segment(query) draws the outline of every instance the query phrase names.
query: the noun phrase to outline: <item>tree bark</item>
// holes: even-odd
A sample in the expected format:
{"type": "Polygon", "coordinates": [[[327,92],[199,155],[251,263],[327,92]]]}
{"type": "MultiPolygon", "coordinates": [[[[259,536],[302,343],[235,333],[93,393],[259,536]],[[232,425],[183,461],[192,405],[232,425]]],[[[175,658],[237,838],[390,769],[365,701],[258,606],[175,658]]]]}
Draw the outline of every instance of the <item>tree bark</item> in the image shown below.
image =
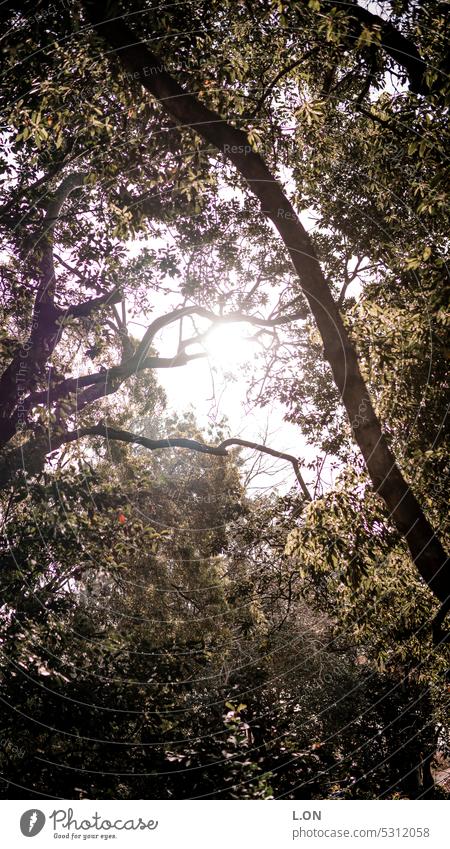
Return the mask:
{"type": "Polygon", "coordinates": [[[84,184],[85,174],[76,172],[65,176],[60,185],[48,202],[42,225],[34,237],[30,254],[37,262],[36,272],[38,287],[34,306],[30,333],[28,339],[21,347],[0,377],[0,399],[1,403],[0,426],[0,446],[6,444],[16,431],[17,423],[12,423],[12,416],[24,397],[26,392],[33,389],[55,347],[60,331],[59,322],[64,314],[54,303],[56,280],[53,256],[54,229],[64,203],[71,193],[84,184]]]}

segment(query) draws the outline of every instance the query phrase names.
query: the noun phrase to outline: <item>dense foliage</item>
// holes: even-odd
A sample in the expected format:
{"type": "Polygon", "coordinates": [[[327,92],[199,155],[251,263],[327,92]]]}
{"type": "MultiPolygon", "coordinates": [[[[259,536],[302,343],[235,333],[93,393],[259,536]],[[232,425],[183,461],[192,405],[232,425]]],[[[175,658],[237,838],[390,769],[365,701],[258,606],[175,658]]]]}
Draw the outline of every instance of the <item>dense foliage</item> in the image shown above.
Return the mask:
{"type": "MultiPolygon", "coordinates": [[[[2,4],[4,85],[2,92],[0,311],[1,646],[0,771],[3,798],[420,798],[444,794],[433,782],[434,758],[448,758],[448,640],[432,626],[444,600],[412,562],[406,539],[355,445],[365,422],[365,401],[351,421],[292,260],[239,170],[194,128],[178,123],[92,25],[93,3],[70,0],[60,3],[22,1],[2,4]],[[210,329],[228,318],[247,320],[259,352],[246,375],[249,401],[257,408],[283,403],[286,418],[316,451],[318,460],[303,470],[310,486],[254,496],[244,485],[247,455],[221,445],[231,435],[226,420],[205,424],[188,411],[171,412],[156,370],[181,368],[185,381],[210,329]],[[337,470],[331,484],[322,482],[326,468],[337,470]]],[[[445,66],[446,2],[393,0],[372,5],[319,0],[157,4],[127,1],[113,7],[177,82],[239,131],[275,174],[306,227],[357,357],[367,391],[399,468],[440,541],[448,543],[446,411],[448,384],[448,288],[445,259],[448,242],[448,79],[445,66]]]]}

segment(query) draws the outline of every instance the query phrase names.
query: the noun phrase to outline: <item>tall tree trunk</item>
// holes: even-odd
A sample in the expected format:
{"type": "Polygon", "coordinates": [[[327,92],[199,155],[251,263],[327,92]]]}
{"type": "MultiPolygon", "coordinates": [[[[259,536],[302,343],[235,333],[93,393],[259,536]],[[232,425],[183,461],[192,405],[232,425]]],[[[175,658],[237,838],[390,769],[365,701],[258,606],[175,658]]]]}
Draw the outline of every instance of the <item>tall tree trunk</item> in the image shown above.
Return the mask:
{"type": "Polygon", "coordinates": [[[355,439],[363,456],[375,490],[382,497],[399,532],[407,542],[414,562],[423,578],[442,603],[450,596],[450,563],[442,545],[424,514],[413,492],[403,476],[387,443],[359,368],[357,353],[350,339],[323,273],[310,238],[280,185],[260,155],[252,150],[246,134],[230,125],[222,118],[184,90],[162,67],[161,60],[149,51],[118,17],[104,20],[106,4],[85,2],[86,9],[98,33],[113,48],[122,63],[161,104],[171,117],[181,125],[190,127],[206,141],[216,147],[236,168],[260,202],[263,214],[272,221],[287,249],[322,338],[325,357],[329,363],[352,427],[355,439]]]}

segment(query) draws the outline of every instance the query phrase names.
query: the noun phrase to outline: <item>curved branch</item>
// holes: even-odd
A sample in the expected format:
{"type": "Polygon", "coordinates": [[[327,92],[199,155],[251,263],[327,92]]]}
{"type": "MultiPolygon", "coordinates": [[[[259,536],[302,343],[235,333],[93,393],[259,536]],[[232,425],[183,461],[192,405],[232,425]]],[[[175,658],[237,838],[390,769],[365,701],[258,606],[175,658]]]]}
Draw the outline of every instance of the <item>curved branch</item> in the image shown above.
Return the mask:
{"type": "MultiPolygon", "coordinates": [[[[266,319],[245,314],[239,311],[218,316],[210,310],[197,306],[187,306],[172,311],[154,320],[147,329],[135,353],[133,360],[139,363],[142,357],[145,356],[157,333],[162,329],[170,324],[190,316],[195,316],[206,319],[217,325],[231,323],[247,323],[261,327],[274,327],[293,322],[300,319],[304,319],[305,315],[304,310],[285,316],[277,316],[266,319]]],[[[188,340],[190,345],[196,341],[194,336],[192,340],[188,340]]]]}
{"type": "Polygon", "coordinates": [[[224,457],[228,456],[225,448],[221,446],[211,446],[192,439],[180,437],[172,437],[155,440],[126,431],[120,429],[112,428],[105,424],[98,424],[94,426],[83,428],[65,434],[62,438],[58,439],[59,444],[72,442],[86,436],[98,436],[103,437],[109,440],[121,441],[127,443],[140,445],[150,450],[158,450],[176,447],[182,448],[205,454],[224,457]]]}
{"type": "MultiPolygon", "coordinates": [[[[104,394],[109,394],[113,385],[115,389],[127,378],[140,371],[147,369],[168,369],[182,367],[195,360],[207,357],[205,351],[187,355],[186,348],[201,342],[209,331],[183,341],[174,357],[144,356],[158,331],[169,324],[189,315],[196,315],[206,318],[214,324],[241,322],[263,327],[273,327],[289,323],[305,316],[302,311],[286,316],[281,316],[265,319],[236,312],[219,316],[209,310],[198,307],[185,307],[158,318],[148,328],[135,353],[122,363],[100,371],[76,377],[69,377],[52,385],[48,389],[31,394],[23,402],[22,409],[28,411],[32,406],[40,404],[51,404],[83,388],[101,384],[104,388],[104,394]]],[[[61,317],[87,315],[95,307],[117,302],[120,298],[118,291],[69,308],[64,312],[60,312],[61,317]]]]}
{"type": "Polygon", "coordinates": [[[428,95],[430,90],[424,78],[427,66],[416,45],[399,31],[391,22],[384,19],[353,2],[349,2],[345,4],[337,3],[333,0],[325,0],[324,6],[342,9],[342,5],[346,6],[345,10],[351,20],[356,21],[353,30],[353,38],[357,39],[365,27],[370,29],[375,28],[381,32],[381,46],[390,57],[405,70],[408,76],[411,91],[424,95],[428,95]]]}
{"type": "Polygon", "coordinates": [[[188,438],[174,437],[156,440],[134,434],[120,429],[112,428],[105,424],[99,424],[92,427],[83,428],[66,435],[64,442],[70,442],[85,436],[102,436],[106,438],[131,443],[138,444],[151,450],[158,450],[167,448],[178,447],[215,456],[229,456],[226,449],[232,446],[245,447],[290,462],[293,467],[296,477],[307,500],[311,501],[312,499],[301,474],[298,459],[287,453],[276,450],[262,444],[251,441],[233,437],[223,441],[217,446],[211,446],[188,438]]]}
{"type": "Polygon", "coordinates": [[[286,460],[292,464],[296,476],[305,497],[308,501],[312,501],[312,498],[301,474],[300,470],[299,461],[293,455],[273,449],[261,444],[238,438],[231,438],[222,442],[219,447],[225,448],[233,445],[250,448],[260,452],[277,458],[286,460]]]}
{"type": "Polygon", "coordinates": [[[312,499],[301,474],[298,459],[291,455],[254,442],[237,438],[228,438],[215,447],[197,440],[183,437],[171,437],[160,439],[153,439],[109,426],[103,422],[96,425],[84,427],[71,431],[55,434],[43,433],[19,448],[12,451],[0,460],[0,489],[9,485],[16,472],[21,469],[35,475],[44,468],[47,455],[57,451],[62,445],[75,442],[85,437],[100,437],[110,440],[139,445],[152,451],[173,448],[180,448],[213,456],[230,457],[226,449],[232,446],[245,447],[288,461],[292,464],[297,480],[307,501],[312,499]]]}
{"type": "Polygon", "coordinates": [[[131,443],[138,444],[151,450],[156,450],[177,447],[215,456],[229,456],[226,449],[232,446],[245,447],[287,461],[291,463],[298,481],[305,497],[309,501],[313,500],[301,474],[298,459],[287,453],[276,450],[262,444],[251,441],[233,437],[223,441],[217,446],[211,446],[191,439],[178,437],[171,437],[164,439],[154,440],[125,431],[113,428],[103,424],[99,424],[92,427],[83,428],[67,435],[63,442],[69,442],[85,436],[102,436],[106,438],[131,443]]]}

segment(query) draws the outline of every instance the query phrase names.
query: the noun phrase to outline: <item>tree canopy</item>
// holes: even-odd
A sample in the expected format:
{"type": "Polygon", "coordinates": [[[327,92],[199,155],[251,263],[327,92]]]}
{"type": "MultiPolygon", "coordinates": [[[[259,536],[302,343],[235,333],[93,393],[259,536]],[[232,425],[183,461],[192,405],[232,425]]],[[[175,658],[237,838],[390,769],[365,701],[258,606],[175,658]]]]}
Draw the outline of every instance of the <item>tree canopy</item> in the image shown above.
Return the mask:
{"type": "Polygon", "coordinates": [[[343,4],[331,0],[156,3],[24,0],[4,4],[1,182],[0,486],[1,490],[2,770],[4,795],[121,798],[411,797],[434,795],[433,758],[449,756],[446,722],[450,575],[446,497],[448,466],[445,424],[448,369],[446,252],[448,247],[448,79],[446,63],[447,4],[438,0],[343,4]],[[173,369],[187,382],[197,361],[208,360],[208,340],[217,329],[245,325],[255,355],[238,379],[254,409],[279,407],[298,433],[298,451],[287,450],[277,438],[247,439],[224,420],[206,421],[192,410],[172,409],[162,383],[173,369]],[[245,483],[251,455],[287,464],[291,487],[254,495],[245,483]],[[337,471],[331,483],[323,479],[330,464],[337,471]],[[318,460],[305,460],[305,444],[318,460]]]}

